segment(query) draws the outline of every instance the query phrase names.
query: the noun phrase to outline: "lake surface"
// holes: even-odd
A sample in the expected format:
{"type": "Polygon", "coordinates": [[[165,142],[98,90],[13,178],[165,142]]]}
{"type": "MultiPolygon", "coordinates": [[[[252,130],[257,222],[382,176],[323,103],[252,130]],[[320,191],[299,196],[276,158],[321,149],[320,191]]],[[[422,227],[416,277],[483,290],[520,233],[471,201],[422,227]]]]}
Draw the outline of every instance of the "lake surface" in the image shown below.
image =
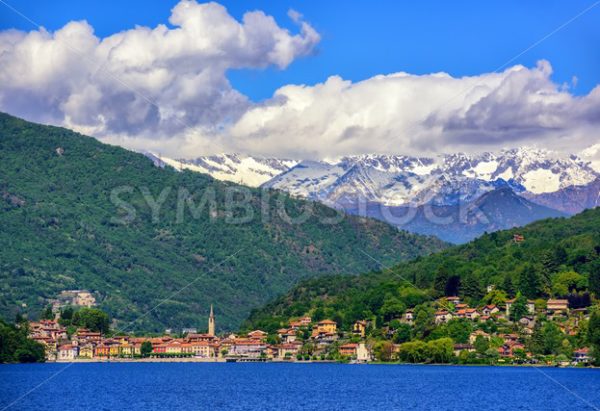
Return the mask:
{"type": "Polygon", "coordinates": [[[600,410],[600,369],[567,369],[545,368],[379,365],[306,364],[147,363],[78,363],[74,364],[44,364],[0,365],[0,410],[243,410],[408,410],[600,410]]]}

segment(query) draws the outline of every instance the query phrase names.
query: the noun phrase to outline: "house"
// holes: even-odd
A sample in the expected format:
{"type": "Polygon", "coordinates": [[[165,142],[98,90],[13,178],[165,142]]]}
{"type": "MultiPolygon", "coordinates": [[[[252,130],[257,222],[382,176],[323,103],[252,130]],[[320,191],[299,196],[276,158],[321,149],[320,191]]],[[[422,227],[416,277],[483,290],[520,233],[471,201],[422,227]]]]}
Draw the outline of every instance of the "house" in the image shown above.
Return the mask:
{"type": "Polygon", "coordinates": [[[84,344],[79,346],[78,350],[78,354],[79,358],[89,358],[89,359],[93,358],[94,354],[94,345],[91,343],[86,343],[84,344]]]}
{"type": "Polygon", "coordinates": [[[173,340],[166,344],[166,348],[165,353],[175,355],[183,353],[182,352],[182,346],[183,342],[180,340],[173,340]]]}
{"type": "Polygon", "coordinates": [[[357,348],[356,351],[356,360],[359,362],[367,362],[372,360],[373,358],[372,354],[368,347],[363,343],[359,343],[357,348]]]}
{"type": "Polygon", "coordinates": [[[277,348],[277,357],[282,359],[291,358],[295,357],[299,352],[302,345],[300,342],[290,343],[280,344],[277,348]]]}
{"type": "Polygon", "coordinates": [[[470,320],[474,321],[475,320],[480,316],[479,312],[476,311],[478,310],[471,308],[469,308],[465,310],[465,317],[470,320]]]}
{"type": "Polygon", "coordinates": [[[447,299],[448,303],[454,304],[456,306],[458,304],[460,304],[460,298],[457,296],[449,296],[445,298],[447,299]]]}
{"type": "Polygon", "coordinates": [[[294,329],[298,329],[303,327],[306,325],[300,321],[290,321],[290,328],[294,329]]]}
{"type": "Polygon", "coordinates": [[[565,313],[568,311],[568,300],[566,299],[549,299],[547,302],[546,309],[551,312],[556,313],[560,312],[565,313]]]}
{"type": "Polygon", "coordinates": [[[319,322],[318,321],[317,327],[319,334],[332,333],[336,333],[337,331],[337,326],[336,322],[328,319],[326,319],[319,322]]]}
{"type": "MultiPolygon", "coordinates": [[[[527,309],[529,314],[534,314],[535,312],[535,305],[533,300],[527,300],[527,305],[526,303],[527,309]]],[[[506,315],[509,319],[510,317],[510,309],[512,305],[515,301],[517,299],[511,299],[506,301],[506,315]]]]}
{"type": "Polygon", "coordinates": [[[458,356],[461,352],[465,351],[470,352],[474,352],[475,350],[474,346],[470,344],[455,344],[453,349],[454,355],[458,356]]]}
{"type": "Polygon", "coordinates": [[[78,328],[72,338],[73,341],[79,344],[92,343],[96,344],[100,342],[102,336],[100,332],[93,332],[87,329],[83,328],[78,328]]]}
{"type": "Polygon", "coordinates": [[[516,350],[524,350],[524,345],[520,343],[514,342],[512,343],[506,343],[502,346],[498,348],[498,352],[501,357],[508,357],[512,358],[514,355],[516,350]]]}
{"type": "Polygon", "coordinates": [[[301,318],[300,318],[298,322],[303,326],[307,327],[311,324],[312,320],[310,316],[305,316],[301,318]]]}
{"type": "Polygon", "coordinates": [[[339,347],[339,351],[340,355],[348,357],[355,357],[357,352],[358,344],[356,343],[346,343],[348,344],[344,344],[339,347]]]}
{"type": "Polygon", "coordinates": [[[359,336],[364,338],[366,334],[367,322],[368,321],[363,320],[359,320],[354,323],[353,329],[353,333],[359,335],[359,336]]]}
{"type": "Polygon", "coordinates": [[[337,333],[322,333],[315,337],[315,339],[318,344],[323,346],[325,345],[329,345],[338,340],[338,336],[337,333]]]}
{"type": "Polygon", "coordinates": [[[251,357],[255,358],[260,357],[262,353],[266,350],[267,344],[262,341],[255,339],[245,339],[239,338],[234,341],[230,346],[228,351],[228,355],[251,357]]]}
{"type": "Polygon", "coordinates": [[[481,337],[489,340],[491,335],[482,330],[476,330],[469,335],[469,344],[473,345],[477,339],[477,337],[481,337]]]}
{"type": "Polygon", "coordinates": [[[462,319],[466,318],[466,310],[464,309],[460,309],[460,310],[455,311],[453,316],[456,318],[462,319]]]}
{"type": "Polygon", "coordinates": [[[404,313],[404,314],[402,318],[402,321],[407,323],[411,325],[414,319],[414,312],[411,308],[404,313]]]}
{"type": "Polygon", "coordinates": [[[573,362],[576,363],[587,363],[592,359],[589,355],[589,350],[586,346],[586,348],[582,348],[574,351],[573,354],[573,362]]]}
{"type": "Polygon", "coordinates": [[[60,326],[56,320],[42,320],[38,322],[32,322],[29,324],[30,334],[31,338],[40,337],[48,338],[51,340],[56,342],[62,339],[67,339],[67,333],[66,329],[60,326]]]}
{"type": "Polygon", "coordinates": [[[515,343],[518,341],[519,337],[517,334],[500,334],[499,337],[502,338],[503,338],[505,344],[510,344],[515,343]]]}
{"type": "Polygon", "coordinates": [[[500,310],[495,304],[491,304],[483,307],[482,312],[483,316],[484,315],[490,316],[499,312],[500,310]]]}
{"type": "Polygon", "coordinates": [[[141,344],[136,344],[128,342],[123,342],[120,346],[119,355],[127,357],[132,357],[135,355],[140,355],[141,353],[141,344]]]}
{"type": "Polygon", "coordinates": [[[535,317],[533,316],[525,316],[519,320],[519,323],[523,326],[529,328],[533,328],[535,325],[535,317]]]}
{"type": "Polygon", "coordinates": [[[439,324],[447,322],[453,318],[453,315],[449,312],[445,310],[440,310],[442,311],[437,311],[435,314],[435,324],[439,324]]]}
{"type": "Polygon", "coordinates": [[[263,341],[267,339],[268,333],[265,332],[261,330],[255,330],[248,333],[248,338],[263,341]]]}
{"type": "Polygon", "coordinates": [[[456,304],[455,306],[456,310],[459,310],[464,309],[462,310],[469,308],[469,305],[465,303],[459,303],[461,304],[456,304]]]}
{"type": "Polygon", "coordinates": [[[92,293],[86,290],[65,290],[60,293],[58,297],[59,300],[62,305],[72,305],[90,307],[95,306],[96,302],[95,298],[92,293]]]}
{"type": "Polygon", "coordinates": [[[284,330],[284,332],[279,334],[283,343],[291,343],[297,340],[297,333],[295,329],[287,329],[289,330],[284,330]]]}
{"type": "Polygon", "coordinates": [[[341,355],[355,359],[356,361],[365,362],[370,361],[372,357],[370,352],[364,343],[348,343],[339,347],[339,351],[341,355]]]}
{"type": "Polygon", "coordinates": [[[216,356],[215,344],[210,342],[204,341],[193,342],[189,343],[189,350],[195,357],[204,358],[212,358],[216,356]]]}
{"type": "Polygon", "coordinates": [[[71,344],[67,344],[59,346],[58,351],[58,355],[57,360],[62,361],[73,361],[78,355],[78,347],[71,344]]]}
{"type": "Polygon", "coordinates": [[[216,340],[216,336],[206,333],[201,333],[199,334],[195,333],[191,333],[186,336],[185,340],[188,342],[212,342],[216,340]]]}

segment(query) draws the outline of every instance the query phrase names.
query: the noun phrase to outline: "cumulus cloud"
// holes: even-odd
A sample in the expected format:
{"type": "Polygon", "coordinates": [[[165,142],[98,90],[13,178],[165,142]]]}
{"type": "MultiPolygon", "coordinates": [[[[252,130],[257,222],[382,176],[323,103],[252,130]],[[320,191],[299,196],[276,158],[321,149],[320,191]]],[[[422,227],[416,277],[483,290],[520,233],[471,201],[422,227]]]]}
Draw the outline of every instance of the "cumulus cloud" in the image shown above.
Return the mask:
{"type": "Polygon", "coordinates": [[[592,166],[596,171],[600,173],[600,142],[584,149],[580,154],[580,157],[590,162],[592,166]]]}
{"type": "Polygon", "coordinates": [[[370,152],[422,154],[457,151],[476,151],[535,143],[559,150],[582,149],[600,137],[596,130],[600,120],[600,86],[584,97],[577,97],[551,80],[552,68],[548,62],[541,60],[535,68],[514,66],[501,73],[489,73],[471,77],[454,78],[444,73],[417,76],[406,73],[399,73],[378,76],[356,83],[333,76],[323,83],[312,86],[290,85],[277,90],[272,100],[262,105],[250,108],[229,131],[235,146],[270,153],[283,152],[295,154],[300,157],[317,157],[370,152]]]}
{"type": "Polygon", "coordinates": [[[67,126],[126,147],[158,151],[173,157],[190,157],[221,152],[233,152],[301,158],[320,158],[363,153],[395,153],[428,155],[441,152],[478,151],[523,145],[539,145],[561,151],[576,152],[599,142],[600,104],[600,86],[583,96],[574,96],[567,86],[553,83],[551,63],[542,60],[534,67],[513,66],[502,72],[463,77],[453,77],[445,73],[417,75],[401,72],[377,76],[355,83],[335,75],[316,85],[287,85],[275,91],[273,97],[262,103],[253,102],[230,85],[226,71],[241,68],[260,69],[271,66],[284,69],[296,59],[312,53],[321,38],[299,12],[290,9],[288,15],[298,28],[295,34],[279,26],[273,18],[260,11],[247,12],[239,22],[217,3],[199,4],[191,0],[183,0],[173,8],[168,26],[137,27],[101,39],[94,35],[93,28],[84,21],[70,23],[54,33],[41,29],[27,33],[13,30],[0,33],[0,109],[36,121],[67,126]]]}
{"type": "Polygon", "coordinates": [[[284,69],[296,58],[309,54],[319,41],[319,34],[298,15],[294,14],[294,20],[299,26],[299,34],[293,34],[278,25],[273,18],[259,11],[245,13],[241,22],[233,18],[224,7],[216,3],[199,4],[194,1],[183,0],[173,8],[169,21],[173,28],[161,24],[154,28],[138,27],[101,39],[95,36],[92,27],[85,21],[71,22],[53,34],[43,29],[26,33],[13,30],[0,33],[0,109],[34,120],[55,124],[63,124],[97,136],[135,144],[136,137],[147,139],[195,135],[197,140],[207,139],[224,125],[234,120],[250,107],[247,97],[231,87],[226,75],[229,69],[276,67],[284,69]]]}

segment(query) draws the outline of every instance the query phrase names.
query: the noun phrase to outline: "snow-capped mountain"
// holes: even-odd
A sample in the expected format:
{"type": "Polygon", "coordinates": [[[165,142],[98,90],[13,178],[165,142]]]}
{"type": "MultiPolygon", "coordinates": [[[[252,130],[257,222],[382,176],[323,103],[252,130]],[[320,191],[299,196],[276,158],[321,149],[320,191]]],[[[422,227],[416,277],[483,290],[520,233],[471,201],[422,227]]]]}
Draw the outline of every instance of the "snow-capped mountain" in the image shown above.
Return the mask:
{"type": "Polygon", "coordinates": [[[585,186],[595,181],[600,175],[586,162],[575,156],[563,158],[547,150],[522,148],[492,153],[485,153],[478,155],[454,154],[433,158],[381,155],[366,155],[345,157],[336,162],[302,162],[264,184],[265,187],[275,188],[340,207],[359,202],[373,202],[389,206],[417,206],[425,204],[450,205],[469,202],[494,189],[507,186],[517,193],[529,193],[535,202],[535,196],[555,192],[573,186],[585,186]]]}
{"type": "Polygon", "coordinates": [[[236,155],[219,155],[188,160],[173,160],[147,154],[157,166],[170,165],[177,169],[187,169],[208,174],[217,179],[230,181],[256,187],[274,188],[345,210],[350,213],[369,216],[417,233],[432,234],[449,241],[460,242],[467,241],[483,233],[527,223],[542,218],[572,214],[600,205],[600,173],[593,168],[591,163],[576,156],[560,156],[550,151],[531,148],[520,148],[476,155],[458,154],[442,155],[434,158],[393,155],[370,155],[348,156],[334,160],[312,161],[283,160],[236,155]],[[463,218],[473,207],[487,215],[487,221],[483,222],[463,218]]]}
{"type": "Polygon", "coordinates": [[[210,175],[214,178],[220,180],[233,182],[253,187],[257,187],[267,182],[274,177],[288,170],[297,164],[297,161],[285,159],[281,159],[254,157],[235,154],[225,154],[201,157],[190,160],[186,160],[182,159],[178,160],[159,156],[153,153],[144,153],[153,161],[155,165],[160,166],[168,165],[178,170],[185,169],[210,175]]]}

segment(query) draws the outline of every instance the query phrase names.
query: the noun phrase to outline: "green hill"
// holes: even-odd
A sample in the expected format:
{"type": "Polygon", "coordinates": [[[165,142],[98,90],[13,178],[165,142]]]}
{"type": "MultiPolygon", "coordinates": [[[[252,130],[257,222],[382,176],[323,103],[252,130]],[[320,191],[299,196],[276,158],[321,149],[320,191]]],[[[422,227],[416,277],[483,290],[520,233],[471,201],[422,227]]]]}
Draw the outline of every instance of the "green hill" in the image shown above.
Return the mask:
{"type": "Polygon", "coordinates": [[[133,329],[154,330],[205,325],[209,304],[214,303],[220,329],[236,328],[251,309],[286,291],[300,279],[330,273],[350,274],[368,270],[372,265],[363,251],[387,263],[409,259],[441,249],[446,245],[437,239],[409,234],[373,220],[346,217],[336,224],[328,224],[323,218],[336,216],[333,210],[321,205],[294,199],[281,193],[247,189],[248,201],[239,207],[228,206],[228,198],[239,199],[244,193],[236,192],[240,187],[194,173],[157,168],[146,157],[61,128],[34,124],[0,113],[0,315],[11,320],[18,311],[35,317],[50,298],[55,298],[62,290],[83,289],[92,291],[102,308],[123,325],[161,304],[134,324],[133,329]],[[154,215],[143,194],[156,198],[165,193],[164,204],[154,215]],[[290,217],[296,217],[312,206],[311,217],[301,224],[294,224],[281,212],[282,207],[290,217]],[[208,201],[195,216],[184,199],[188,191],[197,206],[203,197],[208,201]],[[232,223],[232,219],[246,217],[253,214],[249,221],[232,223]]]}
{"type": "Polygon", "coordinates": [[[277,329],[291,317],[309,314],[316,320],[331,317],[347,330],[355,320],[375,317],[380,325],[400,315],[408,308],[444,295],[458,295],[473,306],[485,302],[494,295],[486,295],[489,284],[510,297],[519,292],[530,298],[554,296],[571,297],[581,295],[583,299],[588,291],[600,296],[600,207],[569,218],[546,219],[521,228],[487,234],[467,244],[450,248],[438,253],[398,265],[388,270],[378,271],[350,278],[331,276],[301,282],[288,293],[262,308],[254,311],[244,325],[247,328],[259,328],[271,331],[277,329]],[[514,234],[523,235],[523,241],[514,242],[514,234]]]}

